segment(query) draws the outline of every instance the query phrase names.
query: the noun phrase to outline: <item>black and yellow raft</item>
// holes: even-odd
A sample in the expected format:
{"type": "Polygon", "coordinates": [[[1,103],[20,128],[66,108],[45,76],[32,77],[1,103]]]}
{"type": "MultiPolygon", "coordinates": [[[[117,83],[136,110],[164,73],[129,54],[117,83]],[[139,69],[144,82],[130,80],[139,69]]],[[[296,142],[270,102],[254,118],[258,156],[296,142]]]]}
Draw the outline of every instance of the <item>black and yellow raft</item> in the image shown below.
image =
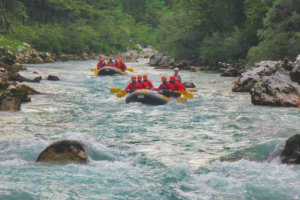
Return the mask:
{"type": "Polygon", "coordinates": [[[128,73],[123,71],[120,69],[116,67],[115,67],[106,66],[102,68],[94,71],[96,75],[101,76],[117,75],[127,75],[128,73]]]}
{"type": "Polygon", "coordinates": [[[143,89],[145,90],[137,90],[134,92],[126,96],[126,103],[130,103],[137,102],[149,105],[164,105],[175,99],[180,103],[185,103],[187,102],[187,98],[183,97],[180,96],[182,95],[175,92],[166,92],[160,93],[156,91],[149,90],[143,89]]]}

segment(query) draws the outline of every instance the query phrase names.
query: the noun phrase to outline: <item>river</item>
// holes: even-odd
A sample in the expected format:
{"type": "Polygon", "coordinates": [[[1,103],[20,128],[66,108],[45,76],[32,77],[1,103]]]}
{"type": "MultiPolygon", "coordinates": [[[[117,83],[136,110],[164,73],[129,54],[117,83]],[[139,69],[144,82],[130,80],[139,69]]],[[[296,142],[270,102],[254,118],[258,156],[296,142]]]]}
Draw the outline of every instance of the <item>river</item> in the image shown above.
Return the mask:
{"type": "MultiPolygon", "coordinates": [[[[28,65],[28,69],[21,74],[32,78],[34,70],[44,77],[50,74],[58,76],[62,81],[54,82],[45,80],[38,84],[27,83],[44,95],[33,95],[31,103],[22,104],[21,112],[0,112],[0,199],[176,199],[279,199],[300,199],[300,167],[280,164],[278,155],[287,137],[300,133],[300,109],[292,108],[279,108],[252,106],[249,94],[231,93],[233,78],[222,78],[219,74],[200,72],[180,72],[183,80],[193,81],[197,86],[198,92],[186,104],[172,103],[162,106],[148,106],[137,103],[125,104],[125,100],[109,93],[109,88],[123,88],[130,82],[130,75],[124,76],[96,77],[89,69],[96,65],[96,61],[76,61],[50,64],[28,65]],[[51,143],[63,139],[76,139],[84,144],[89,156],[89,162],[85,165],[70,164],[66,165],[56,165],[35,163],[34,161],[40,152],[51,143]],[[232,162],[218,160],[220,158],[233,153],[243,158],[232,162]]],[[[161,75],[172,75],[172,70],[156,70],[146,64],[148,60],[142,60],[138,63],[128,63],[128,66],[134,68],[136,74],[146,72],[156,87],[159,83],[161,75]]]]}

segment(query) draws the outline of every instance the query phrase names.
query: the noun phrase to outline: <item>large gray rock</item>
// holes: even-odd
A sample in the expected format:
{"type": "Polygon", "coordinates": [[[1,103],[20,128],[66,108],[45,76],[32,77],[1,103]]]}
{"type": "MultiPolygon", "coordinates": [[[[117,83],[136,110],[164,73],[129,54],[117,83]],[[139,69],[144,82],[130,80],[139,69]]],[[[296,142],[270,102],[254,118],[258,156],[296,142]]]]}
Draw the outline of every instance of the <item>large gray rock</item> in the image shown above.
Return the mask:
{"type": "Polygon", "coordinates": [[[139,58],[151,58],[154,54],[155,51],[154,50],[152,47],[148,47],[146,48],[142,48],[142,52],[139,54],[139,58]]]}
{"type": "Polygon", "coordinates": [[[299,85],[300,83],[300,64],[296,64],[296,65],[292,71],[290,72],[290,76],[292,80],[293,81],[298,83],[299,85]]]}
{"type": "Polygon", "coordinates": [[[153,55],[151,57],[149,61],[149,64],[152,66],[158,66],[161,60],[165,55],[165,53],[159,52],[157,53],[156,53],[153,55]]]}
{"type": "Polygon", "coordinates": [[[299,134],[293,136],[287,140],[284,148],[281,153],[281,160],[283,163],[290,164],[300,164],[300,136],[299,134]]]}
{"type": "Polygon", "coordinates": [[[281,63],[282,62],[270,61],[263,61],[261,62],[256,64],[256,66],[245,72],[241,74],[241,76],[234,84],[234,86],[232,90],[234,92],[250,92],[256,83],[260,81],[262,77],[267,76],[268,76],[275,73],[279,67],[281,63]]]}
{"type": "Polygon", "coordinates": [[[139,55],[137,50],[131,50],[129,51],[128,51],[122,54],[122,58],[123,58],[125,62],[138,62],[139,55]]]}
{"type": "Polygon", "coordinates": [[[261,81],[255,84],[250,93],[252,102],[254,105],[275,106],[298,107],[300,107],[300,85],[296,83],[291,81],[288,71],[277,71],[276,73],[270,76],[266,76],[262,77],[261,81]]]}
{"type": "Polygon", "coordinates": [[[88,158],[88,156],[83,146],[80,142],[73,140],[61,140],[63,141],[59,141],[55,142],[49,146],[39,154],[38,158],[36,160],[37,162],[41,162],[62,163],[62,164],[67,163],[86,163],[88,158]]]}

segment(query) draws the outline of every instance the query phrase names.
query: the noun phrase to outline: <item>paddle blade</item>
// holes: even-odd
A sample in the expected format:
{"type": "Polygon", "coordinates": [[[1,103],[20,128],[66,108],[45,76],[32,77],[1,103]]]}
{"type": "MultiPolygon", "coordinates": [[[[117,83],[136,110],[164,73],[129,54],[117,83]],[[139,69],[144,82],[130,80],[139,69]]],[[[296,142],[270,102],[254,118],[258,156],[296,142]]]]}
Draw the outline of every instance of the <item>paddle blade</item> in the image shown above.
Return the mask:
{"type": "Polygon", "coordinates": [[[187,98],[183,97],[178,98],[176,99],[178,103],[187,103],[187,98]]]}
{"type": "Polygon", "coordinates": [[[198,92],[198,90],[194,89],[191,89],[186,91],[190,92],[198,92]]]}
{"type": "Polygon", "coordinates": [[[94,74],[97,75],[98,75],[99,71],[98,70],[94,70],[94,74]]]}
{"type": "Polygon", "coordinates": [[[126,69],[130,72],[134,72],[135,71],[131,68],[126,69]]]}
{"type": "Polygon", "coordinates": [[[121,98],[124,97],[127,93],[124,91],[123,91],[115,96],[119,97],[117,98],[121,98]]]}
{"type": "Polygon", "coordinates": [[[92,72],[98,69],[92,68],[89,70],[92,71],[92,72]]]}
{"type": "Polygon", "coordinates": [[[110,91],[111,94],[118,93],[122,91],[121,89],[117,88],[111,88],[110,91]]]}
{"type": "Polygon", "coordinates": [[[177,91],[178,93],[183,95],[184,97],[192,99],[193,98],[193,94],[191,94],[185,91],[177,91]]]}

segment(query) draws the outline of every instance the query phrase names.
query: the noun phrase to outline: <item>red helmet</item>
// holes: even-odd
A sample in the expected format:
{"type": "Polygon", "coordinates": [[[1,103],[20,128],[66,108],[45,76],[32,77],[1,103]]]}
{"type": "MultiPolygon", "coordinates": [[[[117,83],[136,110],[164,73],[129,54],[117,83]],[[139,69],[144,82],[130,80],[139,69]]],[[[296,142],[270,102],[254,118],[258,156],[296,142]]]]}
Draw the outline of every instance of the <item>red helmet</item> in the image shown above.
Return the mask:
{"type": "Polygon", "coordinates": [[[131,78],[132,80],[136,80],[136,76],[134,74],[131,78]]]}
{"type": "Polygon", "coordinates": [[[162,81],[166,81],[167,79],[167,77],[166,76],[162,76],[161,79],[162,81]]]}
{"type": "Polygon", "coordinates": [[[145,74],[144,73],[143,78],[147,78],[147,75],[145,74]]]}
{"type": "Polygon", "coordinates": [[[178,78],[174,79],[177,81],[175,82],[180,82],[180,79],[178,78]]]}
{"type": "Polygon", "coordinates": [[[99,59],[99,62],[103,62],[105,60],[103,59],[99,59]]]}
{"type": "Polygon", "coordinates": [[[143,76],[139,75],[137,76],[138,80],[141,80],[143,78],[141,77],[143,76]]]}
{"type": "Polygon", "coordinates": [[[175,81],[176,79],[176,77],[174,76],[170,76],[170,81],[175,81]]]}
{"type": "Polygon", "coordinates": [[[118,62],[117,58],[116,60],[115,58],[115,62],[118,62]]]}

